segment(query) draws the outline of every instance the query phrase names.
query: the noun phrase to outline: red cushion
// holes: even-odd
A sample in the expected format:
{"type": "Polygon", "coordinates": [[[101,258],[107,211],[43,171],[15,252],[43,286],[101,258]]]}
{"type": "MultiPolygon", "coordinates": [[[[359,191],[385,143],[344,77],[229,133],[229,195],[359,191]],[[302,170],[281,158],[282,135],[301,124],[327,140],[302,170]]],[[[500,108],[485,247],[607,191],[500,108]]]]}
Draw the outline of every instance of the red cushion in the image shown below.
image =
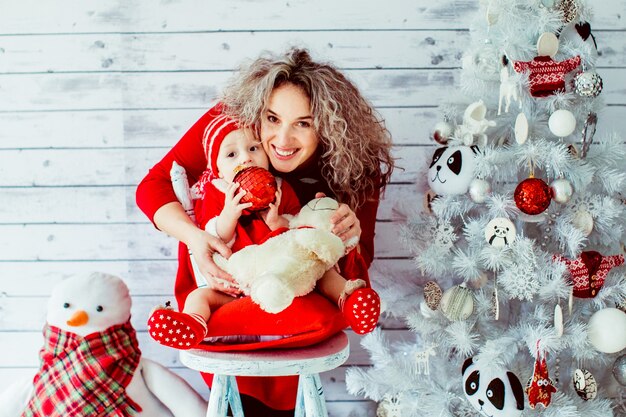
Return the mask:
{"type": "Polygon", "coordinates": [[[208,322],[208,337],[239,335],[288,336],[280,339],[236,344],[218,343],[209,344],[203,343],[195,348],[213,351],[234,351],[253,350],[269,348],[286,348],[306,346],[319,342],[344,329],[347,325],[338,307],[317,292],[312,292],[305,296],[296,298],[290,306],[278,314],[272,314],[264,311],[248,297],[241,298],[224,305],[214,312],[208,322]]]}

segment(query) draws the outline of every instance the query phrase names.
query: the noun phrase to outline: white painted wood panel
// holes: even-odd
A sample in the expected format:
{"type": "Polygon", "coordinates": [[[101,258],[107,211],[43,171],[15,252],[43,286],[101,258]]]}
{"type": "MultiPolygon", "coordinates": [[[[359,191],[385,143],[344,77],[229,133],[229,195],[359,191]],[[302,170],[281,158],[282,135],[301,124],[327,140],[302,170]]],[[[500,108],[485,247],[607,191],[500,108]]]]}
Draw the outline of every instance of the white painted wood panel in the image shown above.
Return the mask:
{"type": "MultiPolygon", "coordinates": [[[[364,38],[361,31],[330,31],[167,33],[133,34],[109,34],[6,36],[0,37],[0,46],[3,50],[0,71],[4,73],[90,72],[149,71],[228,71],[236,69],[243,60],[249,58],[249,50],[281,50],[293,45],[306,46],[314,54],[332,62],[340,68],[362,69],[377,68],[415,68],[460,67],[462,54],[469,41],[469,33],[465,31],[418,30],[412,31],[385,30],[376,32],[376,36],[364,38]]],[[[623,43],[621,32],[596,30],[594,25],[594,34],[598,44],[602,67],[623,67],[626,63],[626,48],[623,43]]]]}
{"type": "MultiPolygon", "coordinates": [[[[406,169],[397,171],[379,210],[376,242],[377,252],[371,279],[379,284],[416,273],[409,254],[398,244],[395,205],[415,195],[421,175],[420,168],[429,160],[433,147],[429,132],[438,120],[437,106],[459,79],[460,57],[468,42],[468,26],[478,0],[398,0],[382,5],[375,1],[239,0],[208,2],[201,0],[172,0],[155,3],[144,0],[60,0],[53,2],[0,0],[0,376],[0,391],[14,378],[32,373],[36,366],[46,301],[52,287],[66,276],[98,269],[124,277],[134,298],[133,322],[138,328],[143,354],[169,366],[206,396],[209,391],[196,373],[182,367],[175,353],[148,340],[143,321],[152,306],[171,297],[176,266],[176,241],[156,231],[134,204],[134,187],[147,171],[209,106],[242,59],[255,56],[263,49],[281,50],[290,43],[308,46],[316,57],[330,61],[346,71],[378,109],[393,135],[399,165],[406,169]]],[[[626,0],[611,0],[596,8],[592,26],[600,47],[599,71],[605,82],[603,97],[609,105],[600,116],[599,135],[612,130],[626,132],[626,58],[625,25],[626,0]]],[[[345,393],[345,366],[322,375],[330,416],[375,416],[375,404],[345,393]]],[[[381,325],[389,338],[396,340],[412,338],[401,321],[386,318],[381,325]]],[[[351,333],[352,352],[347,365],[369,366],[369,358],[351,333]]]]}
{"type": "MultiPolygon", "coordinates": [[[[165,72],[161,73],[110,73],[14,74],[0,75],[0,83],[6,98],[0,102],[0,112],[12,111],[48,111],[52,110],[99,109],[115,110],[122,109],[153,109],[203,107],[207,108],[217,99],[219,90],[227,81],[232,73],[226,72],[200,72],[178,73],[165,72]]],[[[364,93],[373,104],[380,107],[435,106],[450,92],[453,85],[458,82],[459,71],[451,69],[397,69],[375,70],[347,70],[346,73],[364,93]]],[[[621,68],[604,68],[598,70],[607,88],[603,93],[607,105],[625,105],[626,79],[621,68]]]]}
{"type": "MultiPolygon", "coordinates": [[[[168,109],[152,110],[140,109],[110,110],[14,112],[0,113],[0,152],[4,149],[44,149],[49,151],[60,148],[160,148],[167,149],[181,137],[185,131],[207,110],[205,106],[191,109],[168,109]]],[[[391,133],[395,144],[400,145],[433,145],[430,137],[432,128],[440,120],[435,106],[413,108],[391,107],[377,108],[391,133]]],[[[623,116],[626,105],[608,106],[601,112],[597,135],[601,135],[611,131],[626,131],[626,120],[623,116]]]]}
{"type": "Polygon", "coordinates": [[[68,72],[163,71],[228,71],[236,69],[244,59],[248,59],[250,50],[280,50],[296,45],[308,47],[316,56],[320,56],[341,68],[412,68],[460,66],[460,57],[468,39],[468,32],[464,31],[378,31],[377,36],[364,39],[360,31],[240,32],[119,34],[110,34],[7,36],[0,39],[0,47],[4,50],[0,68],[5,73],[68,72]],[[400,56],[396,51],[405,51],[400,56]]]}
{"type": "MultiPolygon", "coordinates": [[[[17,3],[3,0],[0,25],[6,33],[48,33],[139,32],[240,30],[247,31],[319,29],[350,29],[357,30],[442,28],[446,29],[467,28],[469,21],[478,8],[478,2],[470,0],[444,0],[437,2],[405,0],[394,0],[383,4],[374,1],[346,0],[340,2],[329,0],[311,2],[306,0],[276,1],[257,1],[235,0],[208,3],[202,0],[178,0],[159,3],[157,8],[152,2],[136,0],[64,0],[42,3],[37,0],[23,0],[17,3]]],[[[623,19],[626,4],[625,0],[612,0],[595,9],[595,28],[626,29],[623,19]]]]}

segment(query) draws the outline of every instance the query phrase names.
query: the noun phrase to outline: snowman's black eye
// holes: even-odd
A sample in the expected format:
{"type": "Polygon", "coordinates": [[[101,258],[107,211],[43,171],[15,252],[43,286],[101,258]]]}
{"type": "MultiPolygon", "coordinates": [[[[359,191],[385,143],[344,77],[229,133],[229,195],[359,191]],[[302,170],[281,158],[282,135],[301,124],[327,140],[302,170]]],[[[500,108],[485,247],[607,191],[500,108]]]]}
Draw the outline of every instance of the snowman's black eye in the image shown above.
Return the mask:
{"type": "Polygon", "coordinates": [[[103,307],[99,305],[98,307],[97,305],[96,311],[101,312],[105,309],[103,307]]]}
{"type": "Polygon", "coordinates": [[[70,304],[66,302],[63,304],[63,307],[67,309],[68,308],[70,307],[70,304]]]}

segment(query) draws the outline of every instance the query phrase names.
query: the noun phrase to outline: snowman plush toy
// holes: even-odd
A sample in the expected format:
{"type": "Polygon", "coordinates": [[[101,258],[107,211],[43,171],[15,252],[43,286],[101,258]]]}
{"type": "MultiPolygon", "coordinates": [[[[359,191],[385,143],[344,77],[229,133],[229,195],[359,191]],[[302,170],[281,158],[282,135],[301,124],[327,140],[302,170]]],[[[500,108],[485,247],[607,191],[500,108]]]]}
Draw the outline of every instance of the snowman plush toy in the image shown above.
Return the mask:
{"type": "Polygon", "coordinates": [[[132,416],[143,417],[204,417],[207,403],[185,381],[157,363],[141,357],[135,331],[130,322],[131,300],[127,286],[120,278],[108,274],[94,273],[88,276],[77,276],[64,280],[54,288],[48,304],[47,321],[43,330],[44,343],[40,353],[40,367],[34,378],[16,382],[0,395],[0,416],[5,417],[32,416],[61,417],[75,416],[88,417],[132,416]]]}

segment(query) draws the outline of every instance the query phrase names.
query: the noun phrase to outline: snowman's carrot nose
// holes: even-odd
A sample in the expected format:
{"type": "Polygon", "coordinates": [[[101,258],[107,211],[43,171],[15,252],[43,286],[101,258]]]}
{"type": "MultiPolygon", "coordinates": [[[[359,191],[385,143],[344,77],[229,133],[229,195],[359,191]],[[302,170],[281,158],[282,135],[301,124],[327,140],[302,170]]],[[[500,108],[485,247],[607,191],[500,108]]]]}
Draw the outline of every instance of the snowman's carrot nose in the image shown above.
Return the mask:
{"type": "Polygon", "coordinates": [[[77,310],[67,321],[68,326],[72,326],[76,327],[81,326],[87,323],[89,319],[88,315],[85,311],[81,310],[77,310]]]}

